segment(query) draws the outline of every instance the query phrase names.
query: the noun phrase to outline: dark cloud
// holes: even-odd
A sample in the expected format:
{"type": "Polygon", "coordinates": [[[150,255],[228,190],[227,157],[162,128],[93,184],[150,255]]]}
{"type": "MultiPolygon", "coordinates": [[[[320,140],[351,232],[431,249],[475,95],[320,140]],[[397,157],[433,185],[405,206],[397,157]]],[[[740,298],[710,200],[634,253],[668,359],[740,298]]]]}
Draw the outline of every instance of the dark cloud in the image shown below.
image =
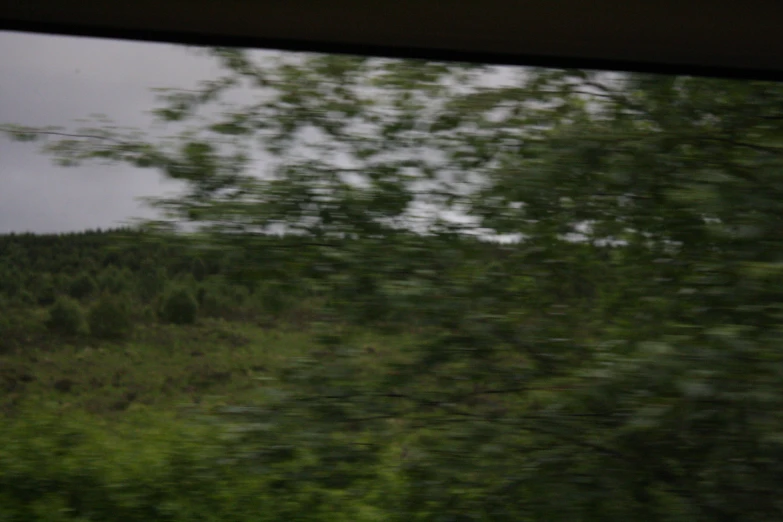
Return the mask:
{"type": "MultiPolygon", "coordinates": [[[[96,113],[106,114],[121,125],[144,127],[150,121],[146,112],[154,106],[154,96],[150,87],[191,87],[200,80],[211,78],[216,74],[215,63],[180,46],[4,32],[0,37],[0,123],[16,123],[32,125],[74,125],[74,120],[96,113]]],[[[136,199],[141,196],[157,195],[175,186],[161,179],[157,173],[116,166],[107,167],[91,166],[65,169],[55,166],[31,144],[10,142],[0,137],[0,233],[12,231],[52,232],[111,226],[148,212],[136,199]]]]}

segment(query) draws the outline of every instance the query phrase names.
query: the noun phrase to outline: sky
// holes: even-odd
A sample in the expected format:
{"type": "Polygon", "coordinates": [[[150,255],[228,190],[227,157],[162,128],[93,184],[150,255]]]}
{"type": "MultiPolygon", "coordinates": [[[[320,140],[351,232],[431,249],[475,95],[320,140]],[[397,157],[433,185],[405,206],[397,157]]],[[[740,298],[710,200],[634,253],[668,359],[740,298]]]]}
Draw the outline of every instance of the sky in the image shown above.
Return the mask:
{"type": "MultiPolygon", "coordinates": [[[[72,129],[82,126],[78,120],[102,113],[122,127],[148,128],[152,121],[149,110],[157,106],[153,87],[193,88],[199,81],[215,78],[220,72],[214,60],[182,45],[165,44],[0,31],[0,125],[59,126],[72,129]]],[[[88,163],[76,167],[66,168],[55,165],[50,157],[40,153],[40,144],[15,142],[0,134],[0,234],[14,232],[56,233],[119,226],[137,217],[153,217],[152,211],[140,201],[141,197],[155,196],[176,190],[177,183],[164,179],[158,172],[117,164],[105,166],[88,163]]]]}
{"type": "MultiPolygon", "coordinates": [[[[154,106],[152,87],[191,87],[198,81],[214,77],[217,70],[213,60],[197,55],[183,46],[6,32],[0,33],[0,124],[49,125],[75,126],[73,121],[96,113],[108,115],[120,125],[145,127],[150,120],[146,112],[154,106]]],[[[71,168],[56,167],[49,158],[41,155],[35,144],[12,142],[0,136],[0,232],[61,232],[118,226],[132,217],[151,217],[150,212],[137,198],[173,191],[177,187],[153,171],[120,166],[103,166],[87,165],[71,168]]]]}
{"type": "MultiPolygon", "coordinates": [[[[181,45],[9,32],[0,33],[0,125],[59,126],[72,129],[80,126],[79,120],[94,114],[104,114],[122,127],[148,128],[152,120],[149,111],[156,106],[154,87],[192,88],[200,81],[215,78],[220,72],[214,60],[181,45]]],[[[0,134],[0,233],[19,232],[53,233],[115,227],[139,217],[153,217],[152,211],[138,199],[174,191],[178,185],[155,171],[139,169],[124,165],[103,166],[89,163],[76,167],[66,168],[55,165],[50,157],[40,154],[40,144],[13,142],[0,134]]],[[[504,73],[493,75],[491,83],[502,82],[504,73]]],[[[461,222],[460,216],[448,216],[461,222]]]]}
{"type": "MultiPolygon", "coordinates": [[[[145,128],[152,122],[148,111],[156,106],[153,87],[191,88],[200,81],[213,78],[220,73],[214,61],[181,45],[148,43],[103,39],[0,32],[0,108],[0,124],[79,127],[77,120],[95,114],[104,114],[121,126],[145,128]]],[[[120,165],[102,166],[90,163],[66,169],[53,164],[51,158],[40,153],[40,144],[14,142],[0,135],[0,233],[17,232],[55,233],[118,226],[135,217],[152,217],[152,211],[139,201],[140,197],[157,195],[176,189],[175,182],[164,180],[157,172],[120,165]]]]}

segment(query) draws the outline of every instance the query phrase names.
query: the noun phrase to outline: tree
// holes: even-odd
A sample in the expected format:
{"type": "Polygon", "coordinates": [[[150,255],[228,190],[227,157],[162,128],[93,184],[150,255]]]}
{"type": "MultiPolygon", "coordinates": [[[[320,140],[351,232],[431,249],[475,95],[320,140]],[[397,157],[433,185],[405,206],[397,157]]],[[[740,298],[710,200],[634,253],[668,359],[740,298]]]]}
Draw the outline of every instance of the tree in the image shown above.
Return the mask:
{"type": "Polygon", "coordinates": [[[74,278],[69,287],[69,293],[72,298],[81,300],[91,296],[97,291],[98,286],[94,279],[87,273],[83,273],[74,278]]]}
{"type": "Polygon", "coordinates": [[[171,291],[164,299],[160,314],[162,319],[173,324],[191,324],[195,322],[197,317],[199,305],[191,292],[184,288],[178,288],[171,291]]]}
{"type": "Polygon", "coordinates": [[[132,331],[133,327],[129,307],[126,301],[120,297],[109,295],[103,295],[93,304],[89,311],[88,318],[91,334],[96,337],[103,339],[114,340],[122,340],[128,337],[132,331]]]}
{"type": "MultiPolygon", "coordinates": [[[[510,72],[489,67],[334,56],[284,56],[259,62],[241,50],[217,49],[209,52],[224,66],[225,75],[194,90],[163,93],[160,120],[197,125],[172,138],[145,142],[143,134],[107,128],[85,129],[46,143],[45,150],[65,164],[98,158],[155,169],[186,183],[185,193],[153,202],[167,217],[156,224],[166,231],[188,222],[204,247],[232,250],[239,275],[269,281],[304,280],[327,290],[333,307],[361,322],[414,321],[429,328],[416,349],[369,368],[347,339],[332,332],[322,338],[336,356],[328,361],[299,361],[287,375],[280,398],[241,414],[264,429],[248,432],[266,463],[304,453],[311,465],[293,468],[287,483],[345,489],[386,478],[377,465],[403,440],[405,458],[379,505],[401,520],[770,520],[783,515],[776,490],[783,473],[779,337],[783,142],[783,87],[774,83],[595,72],[526,69],[510,72]],[[196,116],[248,84],[257,97],[201,126],[196,116]],[[266,171],[256,173],[252,147],[260,141],[269,161],[266,171]],[[522,238],[504,245],[489,240],[502,236],[522,238]]],[[[43,138],[57,130],[7,127],[16,138],[43,138]]]]}
{"type": "Polygon", "coordinates": [[[49,310],[49,316],[46,323],[47,328],[54,332],[67,335],[78,335],[86,332],[87,328],[87,323],[84,312],[78,302],[65,297],[58,297],[49,310]]]}

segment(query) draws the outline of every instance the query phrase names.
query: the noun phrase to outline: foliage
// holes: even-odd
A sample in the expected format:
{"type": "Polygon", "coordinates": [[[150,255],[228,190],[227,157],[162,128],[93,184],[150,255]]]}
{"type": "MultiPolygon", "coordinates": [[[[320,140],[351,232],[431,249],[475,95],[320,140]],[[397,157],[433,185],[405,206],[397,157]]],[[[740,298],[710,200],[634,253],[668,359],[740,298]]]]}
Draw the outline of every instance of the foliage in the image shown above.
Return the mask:
{"type": "Polygon", "coordinates": [[[147,261],[140,269],[138,290],[143,300],[151,300],[161,293],[165,287],[166,279],[165,269],[161,267],[156,267],[147,261]]]}
{"type": "MultiPolygon", "coordinates": [[[[306,494],[295,499],[273,494],[266,477],[232,466],[221,459],[225,445],[208,426],[189,425],[157,426],[148,422],[138,423],[130,436],[120,437],[113,433],[78,422],[79,417],[66,419],[40,413],[36,418],[0,427],[0,439],[13,443],[0,447],[0,517],[10,521],[49,520],[66,521],[157,521],[224,520],[236,521],[295,520],[312,521],[327,520],[323,513],[308,509],[306,494]]],[[[350,518],[352,513],[342,513],[350,518]]]]}
{"type": "Polygon", "coordinates": [[[98,338],[110,340],[119,340],[127,338],[131,333],[133,328],[128,303],[124,299],[109,295],[104,295],[97,300],[90,308],[88,318],[91,334],[98,338]]]}
{"type": "Polygon", "coordinates": [[[57,291],[54,285],[51,275],[47,273],[36,278],[33,283],[33,291],[35,302],[41,306],[48,306],[54,304],[57,297],[57,291]]]}
{"type": "Polygon", "coordinates": [[[195,322],[198,314],[198,303],[190,291],[184,288],[179,288],[172,290],[165,298],[161,310],[161,315],[162,319],[170,323],[183,325],[186,324],[191,324],[195,322]]]}
{"type": "MultiPolygon", "coordinates": [[[[284,55],[257,61],[241,50],[212,49],[225,75],[194,90],[163,92],[157,114],[161,120],[193,124],[170,139],[146,141],[146,134],[109,127],[72,132],[73,137],[45,142],[45,151],[67,165],[94,158],[155,169],[186,184],[184,193],[154,201],[165,220],[149,224],[167,240],[194,241],[206,258],[218,251],[224,276],[247,294],[290,288],[320,298],[326,312],[317,355],[293,359],[258,404],[225,411],[249,462],[273,474],[286,496],[360,491],[370,483],[394,493],[367,497],[387,520],[775,520],[783,516],[777,488],[783,475],[780,341],[783,155],[783,87],[763,82],[564,70],[498,70],[490,67],[317,55],[284,55]],[[345,332],[344,324],[418,331],[412,343],[375,365],[345,332]],[[228,109],[222,104],[238,90],[251,85],[255,99],[228,109]],[[258,143],[270,161],[260,174],[251,159],[258,143]],[[185,223],[196,233],[172,235],[185,223]]],[[[206,267],[182,256],[167,273],[205,281],[206,267]]],[[[21,138],[46,137],[47,129],[8,128],[21,138]]]]}
{"type": "Polygon", "coordinates": [[[123,293],[128,289],[130,276],[127,271],[119,269],[114,266],[111,266],[101,272],[99,283],[100,288],[104,292],[116,295],[123,293]]]}
{"type": "Polygon", "coordinates": [[[66,297],[60,296],[49,309],[49,316],[47,320],[46,325],[51,331],[67,335],[78,335],[86,332],[87,328],[87,323],[85,314],[78,302],[66,297]]]}
{"type": "Polygon", "coordinates": [[[70,296],[75,299],[82,300],[92,296],[97,292],[98,286],[94,279],[89,274],[83,273],[76,277],[72,282],[69,289],[70,296]]]}

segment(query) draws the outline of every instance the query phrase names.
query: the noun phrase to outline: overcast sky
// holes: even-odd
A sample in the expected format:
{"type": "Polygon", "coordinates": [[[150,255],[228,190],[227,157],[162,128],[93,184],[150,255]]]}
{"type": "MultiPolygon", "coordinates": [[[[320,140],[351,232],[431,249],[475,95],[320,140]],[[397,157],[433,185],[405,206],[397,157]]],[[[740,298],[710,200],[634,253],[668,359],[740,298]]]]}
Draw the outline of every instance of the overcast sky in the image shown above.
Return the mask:
{"type": "MultiPolygon", "coordinates": [[[[0,124],[15,123],[24,125],[78,127],[76,120],[103,113],[121,126],[147,128],[151,120],[148,111],[156,106],[153,87],[176,87],[191,88],[201,80],[214,78],[219,72],[214,61],[179,45],[146,43],[99,39],[0,32],[0,124]]],[[[12,142],[0,135],[0,232],[60,232],[117,226],[134,217],[150,217],[150,211],[137,199],[175,189],[176,185],[150,170],[142,170],[122,165],[102,166],[88,164],[72,168],[59,167],[39,152],[40,144],[12,142]]]]}
{"type": "MultiPolygon", "coordinates": [[[[148,111],[156,106],[154,87],[192,88],[201,80],[213,79],[220,73],[214,60],[179,45],[146,43],[88,38],[52,36],[0,31],[0,124],[12,123],[35,126],[53,125],[73,128],[81,125],[76,120],[95,114],[105,114],[120,126],[147,129],[151,121],[148,111]]],[[[124,165],[101,166],[89,164],[71,168],[58,167],[39,151],[40,144],[12,142],[0,134],[0,233],[17,232],[61,232],[116,227],[135,217],[151,217],[150,210],[139,201],[139,197],[160,195],[176,188],[176,183],[164,180],[156,171],[135,169],[124,165]]],[[[492,76],[492,83],[503,83],[506,73],[500,70],[492,76]]]]}
{"type": "MultiPolygon", "coordinates": [[[[182,46],[5,32],[0,33],[0,123],[73,126],[75,120],[96,113],[106,114],[121,125],[144,127],[149,120],[145,113],[154,105],[154,94],[149,91],[150,87],[192,87],[197,81],[213,77],[217,71],[213,61],[190,52],[182,46]]],[[[11,142],[0,136],[0,234],[12,231],[56,232],[115,226],[130,218],[150,214],[136,199],[173,189],[172,183],[163,181],[157,173],[118,166],[100,167],[90,165],[67,169],[54,166],[50,159],[39,154],[35,144],[11,142]]]]}

